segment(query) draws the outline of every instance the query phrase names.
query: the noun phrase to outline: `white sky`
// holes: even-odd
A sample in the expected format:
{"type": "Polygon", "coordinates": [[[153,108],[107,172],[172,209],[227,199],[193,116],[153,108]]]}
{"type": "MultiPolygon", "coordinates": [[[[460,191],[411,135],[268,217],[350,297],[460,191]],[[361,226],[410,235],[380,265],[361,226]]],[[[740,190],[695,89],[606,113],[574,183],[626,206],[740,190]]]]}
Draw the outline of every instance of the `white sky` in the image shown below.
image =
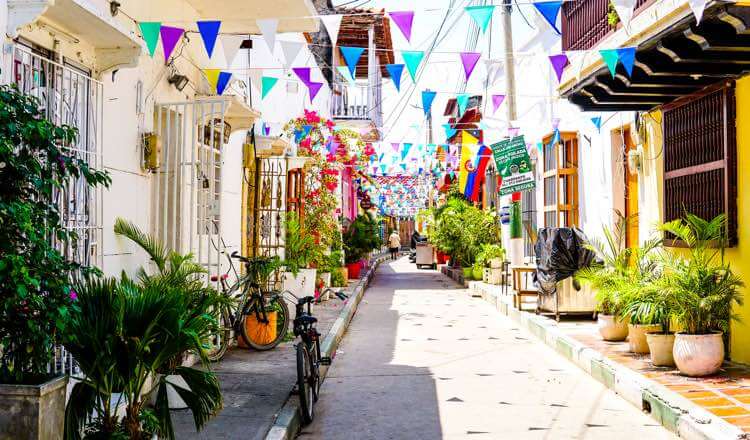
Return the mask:
{"type": "MultiPolygon", "coordinates": [[[[441,125],[448,121],[443,115],[447,101],[461,91],[465,77],[458,53],[462,51],[482,52],[482,57],[478,63],[465,90],[466,93],[484,95],[484,82],[486,75],[484,59],[502,59],[504,53],[500,12],[499,6],[495,10],[492,21],[485,34],[479,33],[475,47],[468,41],[473,21],[464,11],[465,6],[477,4],[493,4],[492,0],[484,2],[475,0],[372,0],[364,4],[356,2],[349,5],[393,11],[414,10],[415,14],[411,42],[407,42],[395,24],[391,23],[393,43],[396,54],[396,63],[404,63],[398,50],[429,50],[447,11],[452,10],[440,35],[441,39],[430,56],[425,55],[423,62],[426,66],[419,76],[415,87],[407,70],[403,71],[400,94],[389,78],[385,80],[383,90],[384,120],[384,142],[400,142],[427,143],[426,123],[421,105],[421,92],[427,88],[438,92],[432,107],[434,143],[444,142],[444,131],[441,125]]],[[[516,48],[532,36],[539,21],[534,7],[527,1],[519,1],[519,9],[515,8],[513,14],[513,29],[516,48]],[[522,13],[531,25],[523,20],[522,13]]],[[[504,80],[487,89],[487,95],[504,93],[504,80]]],[[[335,5],[347,4],[351,0],[334,0],[335,5]]],[[[492,112],[490,103],[487,111],[492,112]]],[[[504,112],[502,107],[497,114],[504,112]]]]}

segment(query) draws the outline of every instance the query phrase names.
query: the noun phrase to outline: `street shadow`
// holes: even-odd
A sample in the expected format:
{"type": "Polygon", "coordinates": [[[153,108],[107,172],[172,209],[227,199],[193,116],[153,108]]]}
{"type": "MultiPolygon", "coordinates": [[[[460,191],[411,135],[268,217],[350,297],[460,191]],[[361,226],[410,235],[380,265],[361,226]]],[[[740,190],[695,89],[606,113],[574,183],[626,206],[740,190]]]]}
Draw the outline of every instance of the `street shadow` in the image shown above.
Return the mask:
{"type": "MultiPolygon", "coordinates": [[[[435,275],[435,271],[414,269],[414,264],[404,265],[405,257],[398,261],[381,263],[338,350],[328,377],[323,385],[320,399],[316,406],[316,419],[310,426],[303,428],[299,438],[332,440],[345,439],[392,439],[413,438],[438,439],[443,437],[435,378],[429,368],[416,366],[409,362],[402,362],[409,340],[405,338],[402,327],[421,318],[422,313],[404,312],[398,309],[403,300],[398,293],[408,289],[410,296],[419,294],[419,290],[433,291],[456,288],[449,280],[435,275]]],[[[409,303],[414,306],[414,298],[409,303]]]]}

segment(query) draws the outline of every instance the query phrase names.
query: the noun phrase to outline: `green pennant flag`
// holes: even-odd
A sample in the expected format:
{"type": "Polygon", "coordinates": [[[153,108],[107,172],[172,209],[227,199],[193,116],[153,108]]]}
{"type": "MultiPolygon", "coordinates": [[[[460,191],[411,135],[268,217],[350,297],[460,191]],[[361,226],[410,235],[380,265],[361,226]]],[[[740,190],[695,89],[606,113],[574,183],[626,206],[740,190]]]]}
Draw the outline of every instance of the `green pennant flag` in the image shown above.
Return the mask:
{"type": "Polygon", "coordinates": [[[603,49],[599,51],[602,58],[605,62],[613,78],[616,76],[616,70],[619,59],[619,55],[616,49],[603,49]]]}
{"type": "Polygon", "coordinates": [[[458,117],[460,118],[465,112],[467,108],[469,99],[469,94],[463,93],[458,95],[457,94],[456,100],[459,110],[458,117]]]}
{"type": "Polygon", "coordinates": [[[465,10],[470,16],[477,25],[481,29],[484,34],[492,17],[495,7],[494,5],[487,5],[485,6],[469,6],[465,7],[465,10]]]}
{"type": "Polygon", "coordinates": [[[263,76],[262,79],[262,99],[265,98],[278,81],[278,78],[273,77],[269,77],[263,76]]]}
{"type": "Polygon", "coordinates": [[[412,80],[416,82],[416,76],[417,70],[422,60],[424,55],[424,51],[402,51],[402,56],[412,79],[412,80]]]}
{"type": "Polygon", "coordinates": [[[143,38],[146,43],[150,56],[153,57],[158,43],[160,32],[161,26],[161,22],[139,22],[139,27],[141,31],[143,38]]]}

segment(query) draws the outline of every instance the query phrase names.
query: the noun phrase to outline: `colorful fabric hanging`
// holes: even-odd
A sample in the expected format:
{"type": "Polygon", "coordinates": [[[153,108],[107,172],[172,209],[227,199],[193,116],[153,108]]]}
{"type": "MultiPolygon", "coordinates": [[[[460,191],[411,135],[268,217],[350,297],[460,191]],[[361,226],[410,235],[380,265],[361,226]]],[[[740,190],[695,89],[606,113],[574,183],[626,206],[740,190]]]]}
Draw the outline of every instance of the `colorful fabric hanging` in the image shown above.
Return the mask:
{"type": "Polygon", "coordinates": [[[264,76],[263,78],[262,76],[262,98],[263,100],[276,84],[278,82],[278,78],[272,77],[268,77],[264,76]]]}
{"type": "Polygon", "coordinates": [[[535,7],[545,20],[547,21],[557,34],[561,34],[561,32],[557,26],[557,19],[562,5],[562,1],[542,1],[533,3],[535,7]]]}
{"type": "Polygon", "coordinates": [[[365,49],[361,47],[351,47],[341,46],[339,48],[343,57],[352,76],[352,77],[356,77],[356,67],[365,49]]]}
{"type": "Polygon", "coordinates": [[[399,29],[408,42],[410,42],[413,22],[414,15],[414,11],[393,11],[388,13],[391,19],[396,25],[399,29]]]}
{"type": "Polygon", "coordinates": [[[159,39],[160,32],[161,26],[161,22],[139,22],[139,26],[143,38],[146,43],[149,55],[153,58],[159,39]]]}
{"type": "Polygon", "coordinates": [[[402,73],[404,68],[404,64],[386,64],[386,68],[397,90],[400,91],[401,79],[402,73]]]}
{"type": "Polygon", "coordinates": [[[554,71],[556,75],[558,82],[560,82],[565,68],[568,66],[569,62],[568,56],[565,54],[560,54],[556,55],[552,55],[548,57],[552,65],[554,71]]]}
{"type": "Polygon", "coordinates": [[[435,98],[437,93],[434,91],[427,90],[422,92],[422,103],[425,116],[429,115],[431,111],[432,104],[435,98]]]}
{"type": "Polygon", "coordinates": [[[408,70],[413,81],[416,82],[416,76],[418,68],[424,56],[424,51],[402,51],[402,56],[408,70]]]}
{"type": "Polygon", "coordinates": [[[481,56],[481,53],[475,52],[461,52],[460,56],[464,70],[466,83],[468,82],[475,67],[477,63],[481,56]]]}
{"type": "Polygon", "coordinates": [[[464,8],[465,10],[476,24],[482,31],[484,33],[486,30],[492,17],[495,7],[494,5],[487,5],[485,6],[468,6],[464,8]]]}
{"type": "Polygon", "coordinates": [[[180,28],[173,27],[167,26],[161,26],[160,30],[160,34],[163,48],[164,52],[164,56],[165,62],[169,62],[169,59],[174,49],[184,33],[184,29],[180,28]]]}
{"type": "Polygon", "coordinates": [[[208,56],[210,59],[212,57],[215,46],[221,25],[221,21],[197,21],[197,25],[205,48],[208,56]]]}

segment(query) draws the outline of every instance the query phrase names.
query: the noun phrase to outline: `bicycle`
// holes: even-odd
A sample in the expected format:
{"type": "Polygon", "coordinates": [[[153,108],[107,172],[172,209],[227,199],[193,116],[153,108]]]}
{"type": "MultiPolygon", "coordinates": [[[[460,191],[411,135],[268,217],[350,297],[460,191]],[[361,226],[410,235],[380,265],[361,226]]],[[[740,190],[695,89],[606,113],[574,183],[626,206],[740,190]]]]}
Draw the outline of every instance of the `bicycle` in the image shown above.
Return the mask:
{"type": "Polygon", "coordinates": [[[240,260],[246,267],[245,275],[241,277],[231,286],[227,282],[228,274],[211,276],[211,281],[220,283],[222,293],[228,297],[236,300],[237,307],[233,311],[229,305],[218,311],[220,330],[212,344],[216,349],[208,353],[208,359],[213,362],[221,360],[225,354],[229,346],[232,331],[241,336],[246,345],[254,349],[262,351],[270,350],[280,344],[286,336],[289,320],[289,311],[282,292],[265,290],[260,286],[259,281],[268,276],[266,272],[273,271],[274,263],[272,259],[264,257],[249,259],[240,255],[236,251],[228,258],[240,260]],[[245,322],[245,317],[253,317],[257,324],[251,335],[245,322]]]}

